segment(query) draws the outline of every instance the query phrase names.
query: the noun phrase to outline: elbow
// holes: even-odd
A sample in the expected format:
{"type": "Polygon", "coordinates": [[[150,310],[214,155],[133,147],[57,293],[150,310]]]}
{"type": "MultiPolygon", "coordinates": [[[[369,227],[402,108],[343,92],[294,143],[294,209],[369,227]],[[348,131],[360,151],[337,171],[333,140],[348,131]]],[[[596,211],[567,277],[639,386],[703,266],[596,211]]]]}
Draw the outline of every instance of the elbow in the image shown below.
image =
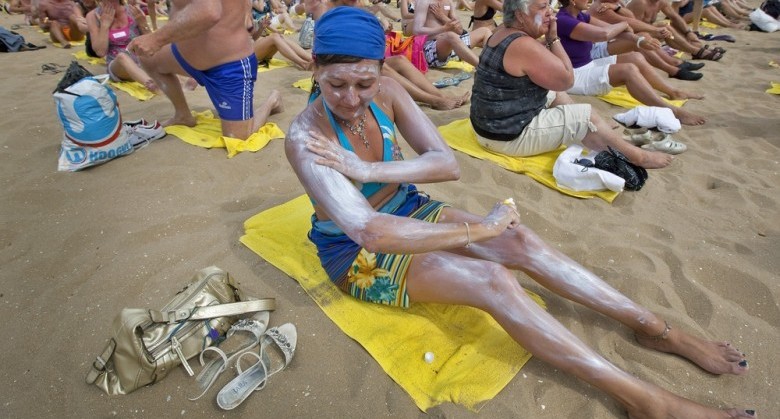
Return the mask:
{"type": "Polygon", "coordinates": [[[442,171],[445,175],[445,180],[459,180],[461,176],[460,168],[456,160],[453,155],[450,163],[446,166],[446,170],[442,171]]]}
{"type": "Polygon", "coordinates": [[[384,250],[383,241],[384,234],[380,231],[381,227],[378,224],[378,220],[374,218],[373,222],[369,222],[361,228],[356,228],[354,234],[348,234],[360,247],[371,253],[381,252],[384,250]]]}

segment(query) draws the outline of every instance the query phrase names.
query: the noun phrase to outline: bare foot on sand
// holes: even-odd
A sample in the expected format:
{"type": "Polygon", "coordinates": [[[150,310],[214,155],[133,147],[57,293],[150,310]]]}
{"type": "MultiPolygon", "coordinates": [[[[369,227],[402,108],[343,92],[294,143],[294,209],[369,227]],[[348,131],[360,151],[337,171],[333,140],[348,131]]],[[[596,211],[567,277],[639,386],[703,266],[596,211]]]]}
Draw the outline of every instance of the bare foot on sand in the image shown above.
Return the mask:
{"type": "Polygon", "coordinates": [[[451,110],[461,106],[461,102],[460,98],[456,97],[442,97],[437,100],[431,104],[431,108],[438,110],[451,110]]]}
{"type": "Polygon", "coordinates": [[[645,398],[648,402],[636,406],[628,407],[628,416],[632,419],[660,419],[675,418],[698,419],[711,419],[724,418],[722,419],[747,418],[754,419],[758,417],[754,410],[736,409],[733,408],[722,410],[706,407],[694,402],[672,394],[664,390],[654,386],[650,386],[646,393],[652,393],[653,397],[645,398]]]}
{"type": "Polygon", "coordinates": [[[637,149],[641,152],[636,156],[631,156],[631,162],[638,166],[648,169],[657,169],[666,167],[673,161],[674,157],[665,153],[654,151],[650,151],[639,148],[637,149]]]}
{"type": "Polygon", "coordinates": [[[689,92],[682,90],[674,90],[670,96],[670,99],[677,100],[689,99],[700,100],[706,97],[702,94],[689,92]]]}
{"type": "Polygon", "coordinates": [[[191,113],[186,116],[179,116],[175,115],[171,118],[161,124],[164,127],[175,125],[181,125],[190,127],[194,127],[197,123],[197,121],[191,113]]]}
{"type": "Polygon", "coordinates": [[[672,108],[674,115],[679,119],[682,124],[694,126],[698,125],[702,125],[707,121],[704,117],[685,111],[680,108],[672,108]]]}
{"type": "Polygon", "coordinates": [[[283,112],[284,110],[281,93],[275,89],[271,91],[271,92],[267,100],[271,107],[270,114],[271,115],[277,114],[283,112]]]}
{"type": "Polygon", "coordinates": [[[663,352],[676,354],[689,360],[703,369],[713,374],[727,374],[742,375],[747,373],[749,368],[743,353],[726,342],[708,341],[688,334],[678,328],[670,328],[665,338],[647,337],[637,332],[636,337],[637,342],[646,347],[663,352]]]}
{"type": "Polygon", "coordinates": [[[143,84],[146,89],[153,93],[158,93],[159,89],[154,80],[150,78],[146,81],[143,84]]]}

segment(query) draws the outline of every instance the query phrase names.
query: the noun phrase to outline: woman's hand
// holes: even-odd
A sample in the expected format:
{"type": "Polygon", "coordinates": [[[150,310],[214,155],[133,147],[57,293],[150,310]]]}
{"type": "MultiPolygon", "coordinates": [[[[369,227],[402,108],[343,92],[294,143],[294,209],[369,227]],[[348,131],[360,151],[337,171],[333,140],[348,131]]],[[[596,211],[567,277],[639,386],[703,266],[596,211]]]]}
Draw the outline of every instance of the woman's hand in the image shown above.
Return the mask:
{"type": "Polygon", "coordinates": [[[662,47],[661,46],[661,42],[656,39],[648,36],[640,36],[643,40],[639,44],[640,48],[647,50],[657,50],[662,47]]]}
{"type": "Polygon", "coordinates": [[[138,5],[133,5],[130,7],[130,11],[132,16],[135,21],[139,26],[144,27],[146,26],[146,17],[145,15],[138,5]]]}
{"type": "Polygon", "coordinates": [[[351,179],[361,183],[365,183],[369,181],[368,176],[370,172],[370,164],[359,158],[354,152],[347,150],[340,145],[320,133],[309,131],[310,137],[306,144],[307,149],[320,157],[314,161],[318,164],[329,167],[351,179]]]}
{"type": "Polygon", "coordinates": [[[548,30],[545,35],[545,41],[548,43],[558,38],[557,31],[557,19],[555,15],[550,16],[550,23],[548,29],[548,30]]]}
{"type": "Polygon", "coordinates": [[[116,11],[115,6],[111,3],[106,2],[102,8],[100,18],[100,27],[109,29],[112,23],[115,17],[116,11]]]}
{"type": "Polygon", "coordinates": [[[508,199],[501,203],[497,203],[490,212],[481,222],[487,229],[493,231],[498,236],[505,230],[514,228],[520,224],[520,218],[515,205],[514,202],[508,199]]]}

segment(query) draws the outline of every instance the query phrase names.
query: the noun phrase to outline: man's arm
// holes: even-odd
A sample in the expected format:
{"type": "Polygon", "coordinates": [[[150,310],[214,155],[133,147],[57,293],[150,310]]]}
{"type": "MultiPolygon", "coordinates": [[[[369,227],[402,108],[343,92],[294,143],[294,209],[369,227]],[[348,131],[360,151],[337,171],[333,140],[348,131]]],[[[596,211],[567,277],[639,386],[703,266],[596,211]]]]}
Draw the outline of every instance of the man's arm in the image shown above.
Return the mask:
{"type": "Polygon", "coordinates": [[[153,33],[135,38],[128,46],[128,50],[138,55],[152,56],[165,45],[201,34],[215,25],[220,19],[222,15],[222,2],[214,0],[192,0],[182,7],[174,10],[168,23],[153,33]]]}
{"type": "Polygon", "coordinates": [[[431,27],[426,25],[428,18],[429,9],[432,3],[430,0],[418,0],[416,3],[412,32],[416,35],[428,35],[426,36],[436,35],[453,30],[459,21],[451,21],[440,25],[436,27],[431,27]]]}

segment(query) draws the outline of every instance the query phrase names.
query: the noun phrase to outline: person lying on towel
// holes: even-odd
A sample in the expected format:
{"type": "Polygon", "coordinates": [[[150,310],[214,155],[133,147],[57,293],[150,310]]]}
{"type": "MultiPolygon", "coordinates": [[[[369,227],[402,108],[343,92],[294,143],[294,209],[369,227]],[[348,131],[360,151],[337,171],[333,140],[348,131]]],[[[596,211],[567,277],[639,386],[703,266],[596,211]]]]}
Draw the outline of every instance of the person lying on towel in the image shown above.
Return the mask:
{"type": "MultiPolygon", "coordinates": [[[[754,411],[731,409],[723,411],[705,407],[645,382],[611,364],[564,327],[527,295],[511,271],[521,270],[552,291],[614,319],[633,330],[639,343],[651,349],[677,354],[715,374],[746,374],[749,366],[740,351],[725,343],[707,341],[670,326],[665,320],[621,294],[591,272],[543,242],[531,229],[523,225],[512,199],[497,203],[486,216],[473,214],[429,198],[412,184],[457,180],[460,174],[456,159],[432,123],[397,82],[380,75],[385,46],[384,32],[375,17],[355,7],[337,7],[323,14],[314,29],[315,79],[321,93],[294,119],[285,142],[287,157],[315,207],[310,234],[323,266],[332,281],[345,292],[362,301],[405,308],[416,303],[461,304],[487,311],[518,343],[556,369],[572,374],[609,394],[624,405],[631,417],[754,417],[754,411]],[[404,160],[397,143],[396,127],[418,156],[404,160]]],[[[530,17],[541,10],[547,22],[552,15],[545,0],[532,3],[530,17]]],[[[533,23],[533,18],[523,17],[526,26],[533,23]]]]}

